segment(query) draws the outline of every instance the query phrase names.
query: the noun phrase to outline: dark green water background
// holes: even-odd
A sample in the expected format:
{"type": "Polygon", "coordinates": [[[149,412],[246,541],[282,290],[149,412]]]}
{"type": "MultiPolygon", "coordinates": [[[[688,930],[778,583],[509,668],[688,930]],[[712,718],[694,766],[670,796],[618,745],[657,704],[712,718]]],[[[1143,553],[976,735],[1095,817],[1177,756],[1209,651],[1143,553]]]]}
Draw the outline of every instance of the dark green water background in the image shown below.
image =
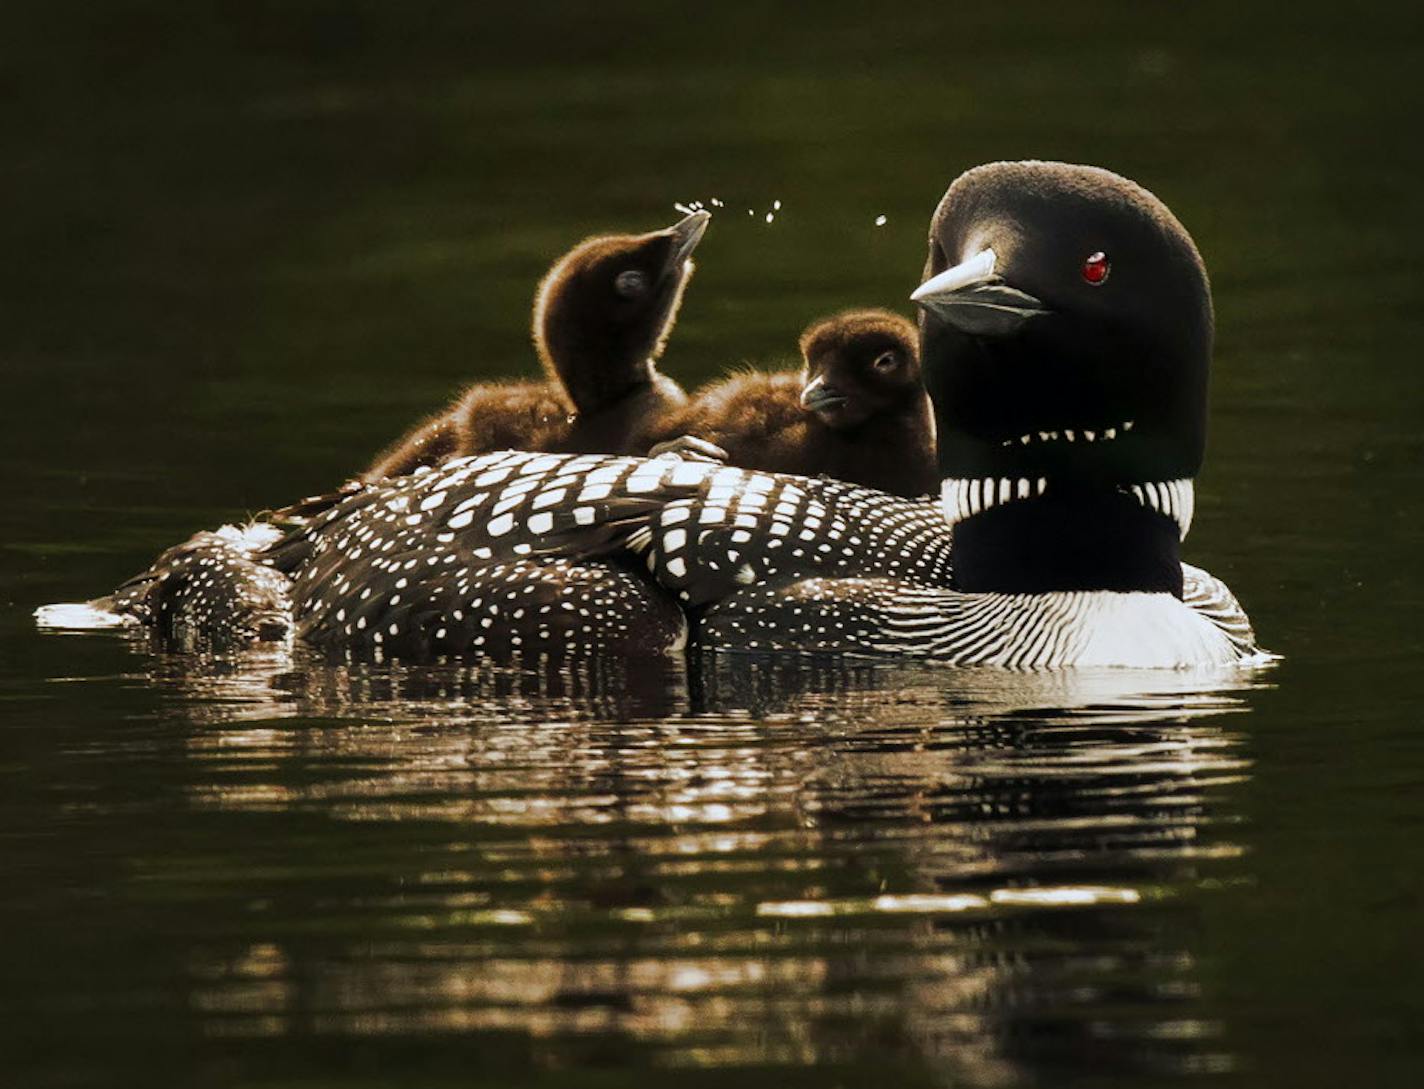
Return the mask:
{"type": "Polygon", "coordinates": [[[1421,672],[1421,253],[1424,36],[1412,6],[1195,4],[688,5],[65,2],[6,4],[0,41],[0,463],[7,494],[0,508],[0,1082],[13,1086],[1044,1085],[1413,1086],[1422,1076],[1420,947],[1424,750],[1417,709],[1421,672]],[[1213,276],[1219,321],[1212,442],[1187,555],[1229,581],[1284,664],[1250,678],[1001,677],[961,671],[727,660],[654,668],[597,662],[573,674],[323,669],[298,661],[157,659],[113,636],[39,636],[29,611],[103,591],[191,531],[330,486],[465,380],[533,369],[526,335],[531,287],[554,256],[589,231],[662,226],[677,200],[722,198],[666,366],[690,385],[742,361],[785,361],[807,319],[848,304],[908,307],[930,211],[952,176],[977,161],[1032,156],[1101,163],[1145,183],[1172,205],[1197,238],[1213,276]]]}

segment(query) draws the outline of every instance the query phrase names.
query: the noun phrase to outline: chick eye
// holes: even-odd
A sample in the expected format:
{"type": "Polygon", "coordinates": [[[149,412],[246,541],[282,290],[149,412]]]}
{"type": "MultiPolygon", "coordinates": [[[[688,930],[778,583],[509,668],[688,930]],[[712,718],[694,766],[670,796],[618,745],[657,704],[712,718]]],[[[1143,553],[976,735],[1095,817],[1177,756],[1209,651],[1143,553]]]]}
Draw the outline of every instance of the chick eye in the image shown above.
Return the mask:
{"type": "Polygon", "coordinates": [[[1088,256],[1084,261],[1081,271],[1083,279],[1092,286],[1101,286],[1108,278],[1110,270],[1110,263],[1106,254],[1101,251],[1096,251],[1088,256]]]}
{"type": "Polygon", "coordinates": [[[641,270],[628,270],[618,274],[614,282],[616,291],[626,298],[637,298],[645,294],[648,285],[646,276],[641,270]]]}
{"type": "Polygon", "coordinates": [[[899,357],[892,351],[885,351],[875,358],[873,365],[874,369],[881,372],[886,372],[895,368],[899,362],[899,357]]]}

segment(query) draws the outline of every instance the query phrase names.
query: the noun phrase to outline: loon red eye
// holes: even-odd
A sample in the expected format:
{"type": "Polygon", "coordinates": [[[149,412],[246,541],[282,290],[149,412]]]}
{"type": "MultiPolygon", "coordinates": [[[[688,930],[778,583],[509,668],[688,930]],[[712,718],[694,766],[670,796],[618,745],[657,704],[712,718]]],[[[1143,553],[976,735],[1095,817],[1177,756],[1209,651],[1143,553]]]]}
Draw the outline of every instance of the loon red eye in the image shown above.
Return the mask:
{"type": "Polygon", "coordinates": [[[1081,270],[1083,279],[1092,286],[1099,286],[1107,280],[1110,270],[1110,263],[1105,253],[1101,251],[1097,251],[1088,256],[1085,260],[1081,270]]]}

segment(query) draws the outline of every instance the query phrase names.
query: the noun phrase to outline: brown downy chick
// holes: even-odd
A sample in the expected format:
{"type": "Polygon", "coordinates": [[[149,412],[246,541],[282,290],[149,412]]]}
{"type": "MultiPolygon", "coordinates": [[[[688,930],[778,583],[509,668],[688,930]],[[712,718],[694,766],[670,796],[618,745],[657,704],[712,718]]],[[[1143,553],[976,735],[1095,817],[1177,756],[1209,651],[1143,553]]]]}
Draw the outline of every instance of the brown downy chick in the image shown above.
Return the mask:
{"type": "Polygon", "coordinates": [[[533,338],[546,380],[481,383],[469,387],[451,407],[425,420],[378,457],[362,477],[367,481],[402,474],[455,457],[505,449],[592,453],[640,452],[646,445],[640,432],[647,422],[687,401],[683,389],[656,369],[694,267],[691,257],[711,217],[699,210],[666,229],[642,235],[599,236],[585,240],[554,264],[541,283],[534,303],[533,338]]]}
{"type": "Polygon", "coordinates": [[[847,311],[809,325],[799,340],[804,363],[802,372],[751,372],[735,375],[702,388],[688,404],[663,416],[649,442],[656,444],[689,435],[723,448],[731,465],[808,476],[828,476],[904,496],[928,495],[938,489],[932,408],[920,376],[915,325],[902,317],[883,310],[847,311]]]}

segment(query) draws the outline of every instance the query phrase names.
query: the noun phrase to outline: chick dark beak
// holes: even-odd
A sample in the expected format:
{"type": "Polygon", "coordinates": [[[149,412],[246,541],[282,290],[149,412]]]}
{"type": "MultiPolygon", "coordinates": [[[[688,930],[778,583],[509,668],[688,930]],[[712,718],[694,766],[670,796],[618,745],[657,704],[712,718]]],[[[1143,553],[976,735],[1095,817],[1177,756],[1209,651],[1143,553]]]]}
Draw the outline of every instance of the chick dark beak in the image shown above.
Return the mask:
{"type": "Polygon", "coordinates": [[[931,314],[955,328],[972,335],[993,337],[1011,334],[1032,317],[1048,312],[1049,308],[1035,296],[1010,286],[994,273],[996,258],[993,249],[985,249],[959,264],[945,270],[921,284],[910,296],[911,300],[931,314]]]}
{"type": "Polygon", "coordinates": [[[803,388],[800,398],[800,406],[807,411],[818,412],[844,404],[849,399],[837,389],[826,383],[824,376],[818,376],[803,388]]]}
{"type": "Polygon", "coordinates": [[[666,272],[680,272],[684,263],[691,255],[704,235],[711,218],[710,212],[697,211],[690,214],[666,230],[673,243],[666,263],[666,272]]]}

